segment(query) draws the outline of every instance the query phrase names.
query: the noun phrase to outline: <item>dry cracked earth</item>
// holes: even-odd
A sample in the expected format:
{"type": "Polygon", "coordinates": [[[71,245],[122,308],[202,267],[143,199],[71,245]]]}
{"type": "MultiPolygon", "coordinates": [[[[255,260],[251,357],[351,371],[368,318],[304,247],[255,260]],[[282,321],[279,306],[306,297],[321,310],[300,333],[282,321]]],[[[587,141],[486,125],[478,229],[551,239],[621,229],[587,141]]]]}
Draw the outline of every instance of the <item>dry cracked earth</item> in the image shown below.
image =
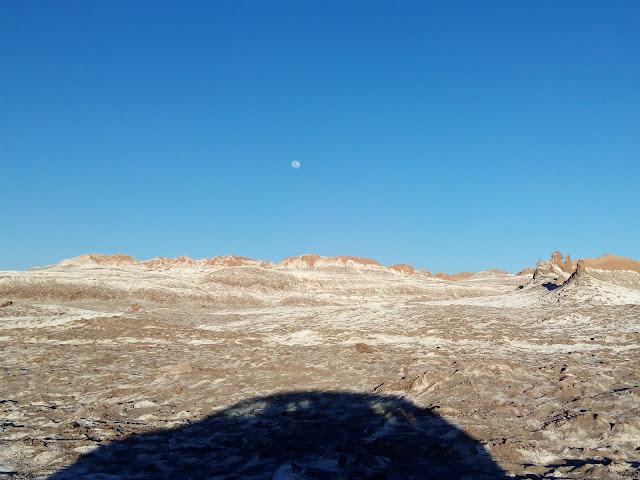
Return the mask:
{"type": "Polygon", "coordinates": [[[583,276],[550,291],[529,277],[485,272],[459,282],[356,268],[282,270],[252,266],[158,269],[121,265],[84,264],[47,267],[26,272],[0,272],[0,335],[0,479],[290,479],[557,478],[640,479],[640,275],[634,272],[583,276]]]}

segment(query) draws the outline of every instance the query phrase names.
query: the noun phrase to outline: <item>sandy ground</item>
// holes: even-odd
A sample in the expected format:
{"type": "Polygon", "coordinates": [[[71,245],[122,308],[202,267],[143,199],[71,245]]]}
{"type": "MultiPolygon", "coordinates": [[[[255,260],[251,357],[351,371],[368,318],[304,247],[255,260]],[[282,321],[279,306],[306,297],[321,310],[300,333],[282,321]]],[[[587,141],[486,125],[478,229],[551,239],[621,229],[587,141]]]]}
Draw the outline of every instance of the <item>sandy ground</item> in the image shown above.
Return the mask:
{"type": "Polygon", "coordinates": [[[98,480],[125,478],[508,478],[640,478],[640,274],[595,272],[554,291],[529,283],[532,277],[484,273],[460,282],[366,271],[296,271],[250,267],[188,268],[168,270],[90,265],[46,268],[27,272],[0,272],[0,302],[14,302],[0,309],[0,478],[84,478],[98,480]]]}

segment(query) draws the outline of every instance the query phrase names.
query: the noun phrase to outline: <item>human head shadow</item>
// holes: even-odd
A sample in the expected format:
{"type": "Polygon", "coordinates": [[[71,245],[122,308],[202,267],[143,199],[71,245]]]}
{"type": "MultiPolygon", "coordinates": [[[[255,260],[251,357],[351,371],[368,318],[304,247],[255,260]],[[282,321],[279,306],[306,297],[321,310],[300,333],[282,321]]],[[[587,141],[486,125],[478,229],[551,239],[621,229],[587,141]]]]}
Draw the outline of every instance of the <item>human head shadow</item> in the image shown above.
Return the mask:
{"type": "Polygon", "coordinates": [[[179,428],[149,432],[114,441],[80,457],[74,464],[50,476],[48,480],[89,479],[266,479],[404,479],[507,478],[504,472],[496,465],[482,445],[429,409],[422,408],[397,397],[336,392],[296,392],[261,397],[245,400],[205,419],[179,428]]]}

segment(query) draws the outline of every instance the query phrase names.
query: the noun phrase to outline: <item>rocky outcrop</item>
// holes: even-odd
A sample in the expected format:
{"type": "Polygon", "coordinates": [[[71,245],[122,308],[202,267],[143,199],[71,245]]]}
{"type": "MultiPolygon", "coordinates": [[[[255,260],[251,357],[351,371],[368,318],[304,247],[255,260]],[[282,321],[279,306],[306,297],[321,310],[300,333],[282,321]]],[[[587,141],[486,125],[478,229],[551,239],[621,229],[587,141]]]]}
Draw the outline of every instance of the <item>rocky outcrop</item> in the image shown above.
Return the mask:
{"type": "Polygon", "coordinates": [[[577,262],[572,261],[569,254],[565,258],[560,251],[556,251],[551,254],[551,259],[546,261],[539,260],[533,274],[533,282],[545,286],[548,290],[552,290],[566,282],[576,269],[577,262]]]}
{"type": "Polygon", "coordinates": [[[533,275],[532,285],[542,285],[550,291],[585,276],[594,277],[616,284],[629,284],[628,276],[633,276],[636,284],[640,269],[640,262],[627,258],[607,254],[597,258],[588,258],[572,261],[569,255],[564,256],[557,250],[551,255],[551,259],[543,262],[539,260],[533,275]]]}

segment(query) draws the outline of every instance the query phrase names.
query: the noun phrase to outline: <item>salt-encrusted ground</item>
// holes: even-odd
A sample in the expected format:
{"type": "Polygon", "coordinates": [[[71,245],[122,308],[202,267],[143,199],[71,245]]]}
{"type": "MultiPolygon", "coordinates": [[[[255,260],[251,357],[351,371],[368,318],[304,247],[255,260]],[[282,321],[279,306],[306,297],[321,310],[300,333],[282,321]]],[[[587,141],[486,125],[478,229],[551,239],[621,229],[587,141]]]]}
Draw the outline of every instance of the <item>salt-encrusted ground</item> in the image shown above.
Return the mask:
{"type": "Polygon", "coordinates": [[[485,272],[459,282],[372,268],[312,268],[247,265],[159,269],[130,265],[100,265],[89,263],[18,272],[0,272],[0,300],[14,302],[0,309],[0,478],[265,478],[498,478],[503,474],[525,478],[640,478],[640,274],[592,270],[552,291],[531,281],[531,277],[485,272]]]}

